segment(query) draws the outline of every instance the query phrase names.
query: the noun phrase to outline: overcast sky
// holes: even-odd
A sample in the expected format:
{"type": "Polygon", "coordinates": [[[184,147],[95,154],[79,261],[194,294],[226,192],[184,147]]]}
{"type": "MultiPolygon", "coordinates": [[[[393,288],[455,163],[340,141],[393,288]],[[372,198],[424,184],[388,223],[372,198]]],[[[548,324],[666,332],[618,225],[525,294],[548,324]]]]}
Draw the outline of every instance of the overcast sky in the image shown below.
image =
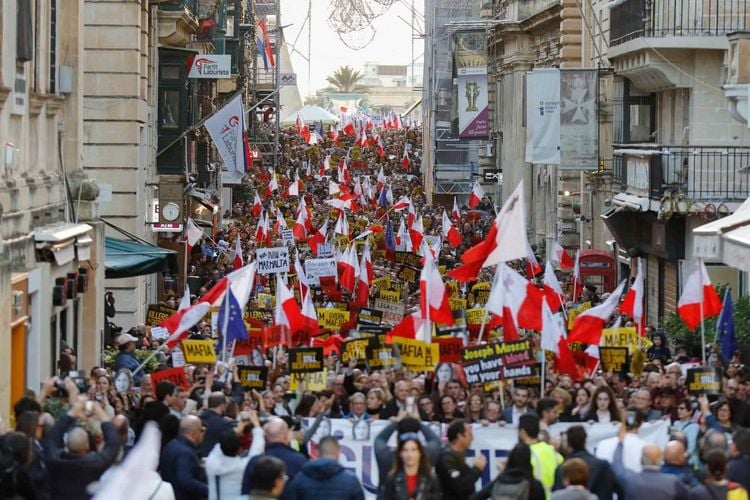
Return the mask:
{"type": "MultiPolygon", "coordinates": [[[[411,64],[412,29],[398,17],[400,16],[411,23],[411,13],[408,7],[412,0],[397,0],[384,15],[376,19],[373,24],[376,31],[375,37],[371,43],[362,50],[354,51],[350,49],[340,41],[338,35],[327,25],[330,12],[330,0],[312,0],[312,68],[310,80],[313,91],[327,86],[326,77],[331,74],[340,66],[349,65],[362,71],[365,62],[375,62],[383,64],[411,64]]],[[[287,42],[291,47],[307,16],[308,0],[282,0],[281,24],[285,27],[285,35],[287,42]]],[[[309,94],[307,60],[293,51],[291,57],[301,94],[303,98],[309,94]]],[[[307,57],[308,49],[307,25],[294,47],[307,57]]],[[[415,41],[415,58],[418,63],[422,63],[423,43],[420,39],[415,41]]],[[[424,0],[413,0],[416,12],[422,14],[424,0]]],[[[417,22],[415,26],[419,28],[424,24],[417,22]]],[[[417,68],[416,72],[419,76],[422,72],[417,68]]]]}

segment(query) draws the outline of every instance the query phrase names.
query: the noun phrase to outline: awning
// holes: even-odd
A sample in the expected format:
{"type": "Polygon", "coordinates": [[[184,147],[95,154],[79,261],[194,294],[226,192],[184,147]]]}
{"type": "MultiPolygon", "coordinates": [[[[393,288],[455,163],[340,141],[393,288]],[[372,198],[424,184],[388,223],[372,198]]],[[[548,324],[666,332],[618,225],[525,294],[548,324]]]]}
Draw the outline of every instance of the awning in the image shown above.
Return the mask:
{"type": "Polygon", "coordinates": [[[750,272],[750,199],[748,199],[731,215],[703,225],[693,229],[694,241],[694,252],[697,257],[720,261],[727,265],[746,272],[750,272]]]}
{"type": "Polygon", "coordinates": [[[177,253],[170,250],[129,240],[125,240],[109,237],[105,238],[105,278],[121,278],[137,276],[160,272],[165,273],[177,270],[177,253]]]}

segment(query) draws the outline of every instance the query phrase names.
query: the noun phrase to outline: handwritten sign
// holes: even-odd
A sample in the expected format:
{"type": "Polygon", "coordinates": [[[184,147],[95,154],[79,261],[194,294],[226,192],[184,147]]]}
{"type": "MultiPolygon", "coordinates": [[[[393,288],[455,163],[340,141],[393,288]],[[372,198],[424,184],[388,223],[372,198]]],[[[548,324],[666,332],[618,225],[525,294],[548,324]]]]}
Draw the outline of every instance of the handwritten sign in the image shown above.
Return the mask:
{"type": "Polygon", "coordinates": [[[393,346],[398,349],[399,356],[403,364],[414,371],[422,371],[433,370],[439,359],[439,345],[434,343],[428,344],[422,341],[398,337],[393,337],[393,346]]]}
{"type": "Polygon", "coordinates": [[[319,243],[317,247],[317,254],[319,258],[329,258],[333,257],[334,253],[331,243],[325,242],[323,243],[319,243]]]}
{"type": "Polygon", "coordinates": [[[244,390],[248,391],[253,389],[260,390],[265,389],[267,380],[268,368],[264,366],[238,366],[238,371],[239,381],[244,390]]]}
{"type": "Polygon", "coordinates": [[[603,371],[617,373],[627,373],[629,370],[628,355],[628,347],[606,347],[600,346],[599,349],[601,366],[603,371]]]}
{"type": "Polygon", "coordinates": [[[394,325],[400,322],[403,318],[405,309],[405,306],[403,302],[390,301],[382,299],[376,299],[374,303],[374,309],[381,311],[383,314],[383,323],[394,325]]]}
{"type": "Polygon", "coordinates": [[[175,347],[171,352],[171,361],[173,367],[184,367],[186,363],[185,360],[184,355],[182,351],[179,347],[175,347]]]}
{"type": "Polygon", "coordinates": [[[291,229],[282,229],[281,232],[282,240],[285,245],[290,245],[294,244],[294,237],[293,230],[291,229]]]}
{"type": "Polygon", "coordinates": [[[320,308],[317,311],[319,325],[323,328],[337,330],[344,324],[348,322],[350,318],[350,312],[337,309],[320,308]]]}
{"type": "Polygon", "coordinates": [[[182,340],[182,346],[185,358],[188,363],[201,363],[210,364],[216,362],[216,354],[214,348],[214,344],[213,340],[182,340]]]}
{"type": "Polygon", "coordinates": [[[689,394],[694,395],[706,394],[707,395],[720,395],[722,392],[722,372],[720,368],[712,367],[700,367],[696,368],[691,368],[687,370],[687,377],[686,384],[689,394]]]}
{"type": "Polygon", "coordinates": [[[290,373],[305,373],[318,372],[324,369],[323,347],[300,347],[298,348],[293,348],[289,350],[289,365],[290,373]]]}
{"type": "Polygon", "coordinates": [[[320,285],[320,277],[333,277],[337,276],[337,265],[335,259],[331,258],[319,258],[317,259],[307,259],[305,262],[305,269],[307,278],[310,283],[317,286],[320,285]]]}
{"type": "Polygon", "coordinates": [[[161,340],[165,339],[169,337],[169,332],[166,328],[162,327],[152,327],[150,331],[151,333],[151,337],[156,340],[161,340]]]}
{"type": "Polygon", "coordinates": [[[151,382],[154,389],[160,381],[169,381],[186,390],[190,389],[184,366],[180,367],[176,367],[151,373],[151,382]]]}
{"type": "Polygon", "coordinates": [[[274,247],[272,248],[260,248],[256,250],[257,274],[269,274],[289,272],[289,252],[287,247],[274,247]]]}

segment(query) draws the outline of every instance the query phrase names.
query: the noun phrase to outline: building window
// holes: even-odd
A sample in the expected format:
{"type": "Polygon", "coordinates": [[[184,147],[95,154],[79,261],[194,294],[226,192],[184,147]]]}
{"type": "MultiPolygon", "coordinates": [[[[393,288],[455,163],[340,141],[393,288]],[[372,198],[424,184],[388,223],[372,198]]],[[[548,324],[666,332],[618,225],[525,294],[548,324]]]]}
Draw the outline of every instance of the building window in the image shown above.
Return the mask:
{"type": "Polygon", "coordinates": [[[193,52],[176,49],[160,48],[159,53],[159,76],[158,135],[158,151],[165,151],[157,157],[157,169],[160,174],[182,173],[186,170],[187,164],[185,139],[181,139],[182,132],[187,129],[192,121],[193,112],[189,100],[194,88],[192,83],[187,79],[186,60],[189,56],[195,56],[193,52]]]}
{"type": "Polygon", "coordinates": [[[32,11],[31,0],[17,0],[17,23],[16,58],[17,62],[24,62],[31,61],[33,57],[33,36],[34,32],[32,11]]]}
{"type": "Polygon", "coordinates": [[[180,114],[180,91],[163,89],[161,93],[159,101],[160,105],[160,126],[163,128],[178,128],[180,124],[179,122],[180,114]]]}
{"type": "Polygon", "coordinates": [[[629,80],[625,79],[624,84],[623,109],[623,125],[622,130],[624,143],[632,143],[655,142],[656,101],[654,93],[642,93],[632,87],[629,80]]]}

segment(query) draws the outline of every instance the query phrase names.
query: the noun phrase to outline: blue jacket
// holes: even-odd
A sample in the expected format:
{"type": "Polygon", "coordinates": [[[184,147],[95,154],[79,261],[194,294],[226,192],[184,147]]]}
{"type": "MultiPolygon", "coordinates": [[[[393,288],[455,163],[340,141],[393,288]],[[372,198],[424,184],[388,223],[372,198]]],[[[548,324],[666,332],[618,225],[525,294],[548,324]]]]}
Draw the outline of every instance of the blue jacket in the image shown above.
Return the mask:
{"type": "Polygon", "coordinates": [[[660,472],[677,476],[689,489],[699,485],[700,483],[695,476],[691,467],[687,465],[680,466],[668,464],[663,464],[660,468],[660,472]]]}
{"type": "Polygon", "coordinates": [[[625,468],[623,462],[623,444],[619,443],[615,452],[612,464],[612,470],[624,493],[624,500],[640,500],[652,498],[662,500],[689,500],[689,490],[681,480],[676,476],[660,472],[651,467],[643,469],[642,473],[637,473],[625,468]]]}
{"type": "Polygon", "coordinates": [[[161,454],[159,468],[163,480],[170,483],[174,490],[175,500],[182,500],[203,499],[208,497],[208,488],[202,474],[197,448],[183,436],[179,436],[167,444],[161,454]]]}
{"type": "Polygon", "coordinates": [[[364,493],[360,482],[352,472],[344,468],[339,462],[325,458],[320,458],[307,463],[295,477],[288,488],[288,498],[294,500],[319,500],[324,498],[328,500],[364,500],[364,493]]]}
{"type": "Polygon", "coordinates": [[[116,357],[114,367],[115,374],[119,370],[124,368],[128,369],[133,373],[134,383],[135,385],[139,385],[144,371],[134,373],[135,371],[141,364],[133,353],[124,351],[121,351],[116,357]]]}
{"type": "Polygon", "coordinates": [[[742,457],[733,458],[728,462],[727,478],[742,485],[746,490],[750,491],[750,457],[746,456],[740,456],[742,457]]]}
{"type": "Polygon", "coordinates": [[[251,481],[252,472],[255,464],[258,459],[263,456],[272,456],[281,460],[286,465],[286,474],[289,479],[284,489],[280,498],[286,500],[292,498],[289,494],[289,485],[294,478],[307,462],[307,458],[302,454],[281,443],[271,443],[266,445],[264,454],[253,458],[248,464],[245,470],[242,483],[242,494],[247,496],[253,488],[251,481]]]}

